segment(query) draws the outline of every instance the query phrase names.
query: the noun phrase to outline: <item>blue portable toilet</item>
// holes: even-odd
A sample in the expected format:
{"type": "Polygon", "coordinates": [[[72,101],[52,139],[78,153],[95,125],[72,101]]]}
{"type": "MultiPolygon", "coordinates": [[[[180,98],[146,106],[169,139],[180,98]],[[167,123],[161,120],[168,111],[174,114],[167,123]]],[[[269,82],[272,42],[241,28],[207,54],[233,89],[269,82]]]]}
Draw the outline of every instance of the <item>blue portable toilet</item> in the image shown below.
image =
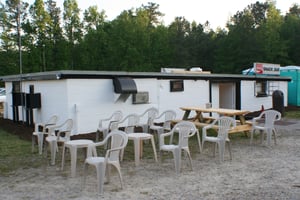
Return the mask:
{"type": "Polygon", "coordinates": [[[300,106],[300,66],[287,66],[285,67],[280,67],[280,76],[288,76],[292,78],[292,81],[288,83],[288,103],[289,105],[300,106]]]}

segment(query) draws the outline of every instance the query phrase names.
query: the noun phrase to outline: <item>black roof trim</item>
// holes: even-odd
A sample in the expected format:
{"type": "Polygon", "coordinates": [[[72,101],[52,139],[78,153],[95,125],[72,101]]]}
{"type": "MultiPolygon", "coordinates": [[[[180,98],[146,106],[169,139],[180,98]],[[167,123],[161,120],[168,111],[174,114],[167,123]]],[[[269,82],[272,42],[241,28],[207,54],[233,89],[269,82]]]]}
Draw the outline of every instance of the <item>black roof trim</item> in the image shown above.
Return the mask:
{"type": "Polygon", "coordinates": [[[168,79],[179,79],[200,80],[223,81],[228,81],[253,80],[261,80],[284,81],[291,81],[291,77],[275,76],[250,75],[228,74],[216,74],[186,73],[171,73],[149,72],[135,72],[113,71],[83,71],[61,70],[63,71],[58,71],[42,72],[25,74],[13,75],[6,76],[0,77],[0,81],[5,82],[27,80],[25,81],[44,80],[50,80],[73,79],[105,79],[109,78],[113,79],[116,77],[120,77],[143,78],[168,79]]]}

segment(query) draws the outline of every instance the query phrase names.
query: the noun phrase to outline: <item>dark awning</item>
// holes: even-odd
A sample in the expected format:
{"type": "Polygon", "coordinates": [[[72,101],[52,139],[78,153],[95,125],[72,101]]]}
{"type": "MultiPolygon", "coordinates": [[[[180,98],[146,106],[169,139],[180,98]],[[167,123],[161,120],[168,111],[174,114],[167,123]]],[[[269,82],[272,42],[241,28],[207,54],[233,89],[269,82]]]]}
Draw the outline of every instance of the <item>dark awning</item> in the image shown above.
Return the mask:
{"type": "Polygon", "coordinates": [[[114,78],[113,82],[114,86],[114,91],[115,93],[124,94],[128,94],[137,93],[137,89],[135,81],[131,78],[123,77],[117,77],[119,78],[114,78]]]}

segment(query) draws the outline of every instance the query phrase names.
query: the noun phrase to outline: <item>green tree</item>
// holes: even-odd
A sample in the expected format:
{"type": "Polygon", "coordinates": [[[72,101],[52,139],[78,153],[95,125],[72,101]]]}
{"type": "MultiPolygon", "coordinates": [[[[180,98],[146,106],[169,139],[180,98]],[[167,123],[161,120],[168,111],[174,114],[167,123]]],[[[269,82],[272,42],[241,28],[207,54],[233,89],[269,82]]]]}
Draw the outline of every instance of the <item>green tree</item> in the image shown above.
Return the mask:
{"type": "Polygon", "coordinates": [[[68,54],[69,60],[69,65],[71,69],[75,69],[76,64],[76,61],[79,57],[80,52],[76,51],[75,49],[75,45],[77,45],[81,42],[82,36],[83,26],[80,20],[80,9],[78,8],[78,4],[76,0],[65,0],[64,3],[64,11],[63,15],[64,23],[64,27],[65,35],[67,39],[69,51],[69,56],[68,54]]]}
{"type": "Polygon", "coordinates": [[[285,16],[283,24],[281,28],[281,33],[282,39],[286,41],[287,43],[288,50],[287,51],[289,60],[281,64],[288,65],[300,65],[300,6],[295,4],[290,8],[289,13],[285,16]]]}
{"type": "Polygon", "coordinates": [[[48,40],[44,47],[46,66],[46,70],[48,71],[62,69],[67,69],[67,65],[65,60],[66,56],[66,50],[67,52],[66,45],[66,40],[64,39],[62,30],[61,25],[61,21],[60,14],[61,16],[61,11],[59,7],[57,7],[56,2],[52,0],[47,0],[46,3],[47,11],[50,17],[50,21],[47,27],[48,36],[48,40]]]}
{"type": "Polygon", "coordinates": [[[169,28],[170,36],[169,41],[173,52],[172,53],[172,63],[170,63],[171,66],[188,67],[187,65],[189,65],[188,61],[190,57],[189,58],[189,53],[187,43],[187,39],[190,34],[191,30],[191,24],[183,17],[176,17],[174,21],[170,24],[169,28]]]}
{"type": "Polygon", "coordinates": [[[1,29],[0,38],[1,45],[0,50],[1,52],[0,57],[1,64],[0,64],[2,71],[4,71],[8,74],[12,74],[23,73],[22,60],[22,52],[25,48],[22,43],[23,39],[21,34],[22,30],[23,22],[25,21],[27,14],[28,3],[21,2],[20,0],[6,0],[4,6],[1,2],[0,14],[1,18],[0,19],[0,25],[1,29]],[[19,52],[16,50],[19,49],[19,52]]]}
{"type": "Polygon", "coordinates": [[[32,33],[33,39],[33,43],[35,46],[38,55],[38,63],[39,71],[44,71],[46,70],[45,53],[45,47],[46,43],[50,40],[50,36],[48,31],[50,26],[51,26],[50,16],[48,12],[46,11],[45,6],[43,0],[35,0],[34,4],[30,7],[30,11],[32,19],[31,22],[33,31],[32,33]]]}
{"type": "Polygon", "coordinates": [[[220,40],[218,40],[218,48],[216,52],[214,71],[215,72],[240,73],[244,69],[252,66],[254,62],[264,59],[262,53],[263,51],[261,42],[257,36],[257,32],[260,27],[265,20],[267,9],[269,5],[268,3],[262,3],[256,2],[255,4],[251,4],[241,12],[239,10],[230,20],[227,24],[228,32],[226,36],[222,36],[220,40]]]}
{"type": "Polygon", "coordinates": [[[154,3],[150,2],[149,1],[147,5],[142,5],[142,6],[141,10],[145,10],[147,15],[149,24],[148,25],[149,27],[153,26],[152,27],[159,25],[161,25],[161,18],[165,15],[159,11],[159,4],[154,3]]]}
{"type": "Polygon", "coordinates": [[[90,7],[84,11],[84,29],[88,32],[94,30],[96,30],[104,24],[106,16],[105,13],[105,11],[103,10],[100,12],[98,12],[98,7],[96,6],[92,6],[90,7]]]}
{"type": "Polygon", "coordinates": [[[281,37],[280,33],[282,24],[283,24],[283,18],[280,14],[279,10],[275,8],[274,4],[271,3],[268,8],[267,13],[267,18],[265,21],[261,26],[259,31],[259,35],[262,46],[263,53],[264,57],[262,61],[266,62],[275,63],[283,63],[287,62],[288,59],[287,54],[287,50],[286,41],[284,41],[281,37]]]}
{"type": "Polygon", "coordinates": [[[197,24],[194,22],[192,22],[191,29],[190,33],[187,38],[187,42],[188,56],[189,54],[188,61],[188,66],[193,67],[200,67],[204,69],[202,70],[211,70],[211,69],[214,64],[213,62],[214,58],[214,53],[216,48],[214,44],[214,39],[215,35],[214,31],[210,28],[209,22],[207,22],[203,25],[201,24],[197,24]]]}

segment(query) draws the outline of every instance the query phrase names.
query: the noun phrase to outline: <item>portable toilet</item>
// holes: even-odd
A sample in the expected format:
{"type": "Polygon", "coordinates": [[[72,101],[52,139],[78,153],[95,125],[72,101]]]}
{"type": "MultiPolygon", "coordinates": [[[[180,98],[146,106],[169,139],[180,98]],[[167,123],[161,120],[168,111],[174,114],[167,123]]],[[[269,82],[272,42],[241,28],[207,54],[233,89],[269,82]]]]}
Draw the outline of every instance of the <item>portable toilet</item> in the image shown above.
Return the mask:
{"type": "Polygon", "coordinates": [[[292,78],[292,81],[288,83],[288,104],[291,105],[300,106],[300,67],[298,66],[287,66],[285,67],[281,67],[280,70],[280,76],[288,76],[292,78]]]}

